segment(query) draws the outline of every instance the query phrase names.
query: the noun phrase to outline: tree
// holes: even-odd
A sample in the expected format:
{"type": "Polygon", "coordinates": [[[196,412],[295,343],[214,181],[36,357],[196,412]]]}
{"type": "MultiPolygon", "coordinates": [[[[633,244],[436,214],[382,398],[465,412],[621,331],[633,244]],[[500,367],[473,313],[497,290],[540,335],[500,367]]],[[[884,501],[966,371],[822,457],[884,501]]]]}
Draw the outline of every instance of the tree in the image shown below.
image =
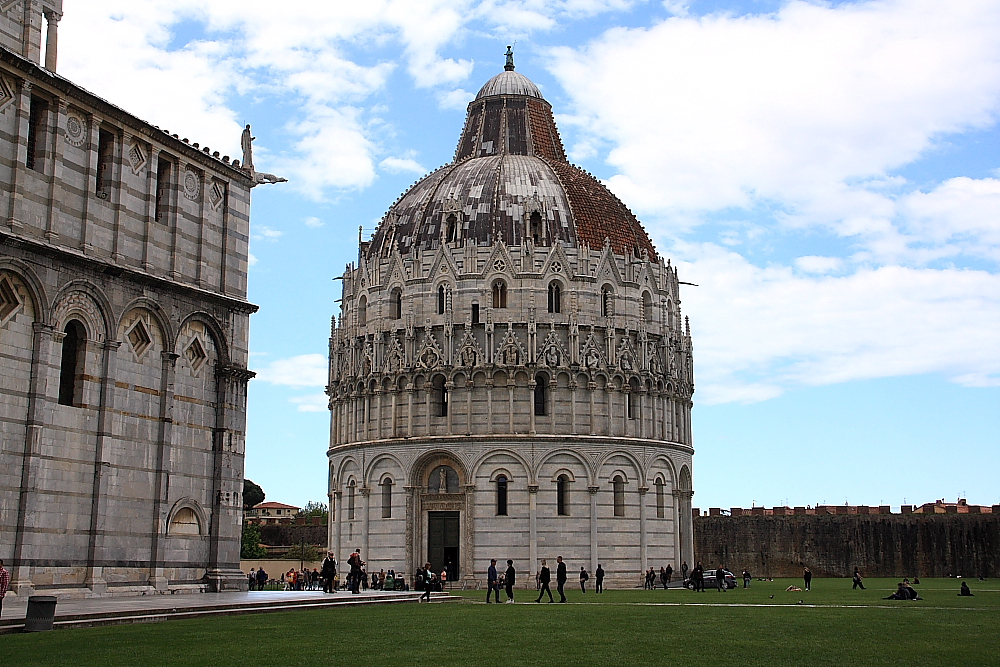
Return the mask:
{"type": "Polygon", "coordinates": [[[300,543],[292,546],[286,554],[285,558],[300,560],[300,567],[302,567],[302,563],[315,561],[319,559],[319,553],[317,547],[311,544],[300,543]]]}
{"type": "Polygon", "coordinates": [[[264,501],[265,497],[265,493],[261,487],[248,479],[244,479],[243,492],[244,509],[251,509],[256,505],[264,501]]]}
{"type": "Polygon", "coordinates": [[[257,559],[265,557],[267,553],[266,549],[260,544],[261,538],[259,529],[256,525],[248,523],[244,523],[242,532],[241,543],[241,559],[257,559]]]}
{"type": "Polygon", "coordinates": [[[296,515],[300,517],[319,517],[328,518],[328,508],[325,503],[312,501],[308,501],[306,506],[296,515]]]}

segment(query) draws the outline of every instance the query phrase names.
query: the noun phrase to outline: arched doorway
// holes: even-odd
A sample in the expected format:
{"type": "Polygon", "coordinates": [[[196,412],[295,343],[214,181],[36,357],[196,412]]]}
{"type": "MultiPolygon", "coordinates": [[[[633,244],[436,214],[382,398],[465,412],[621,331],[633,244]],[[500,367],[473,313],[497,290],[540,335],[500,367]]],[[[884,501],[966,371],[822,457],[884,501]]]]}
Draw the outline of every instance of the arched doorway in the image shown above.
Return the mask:
{"type": "Polygon", "coordinates": [[[415,482],[415,511],[413,517],[412,563],[414,570],[428,561],[434,572],[446,571],[450,582],[472,573],[470,558],[472,554],[471,516],[464,467],[450,456],[440,454],[431,456],[418,467],[420,471],[415,482]]]}

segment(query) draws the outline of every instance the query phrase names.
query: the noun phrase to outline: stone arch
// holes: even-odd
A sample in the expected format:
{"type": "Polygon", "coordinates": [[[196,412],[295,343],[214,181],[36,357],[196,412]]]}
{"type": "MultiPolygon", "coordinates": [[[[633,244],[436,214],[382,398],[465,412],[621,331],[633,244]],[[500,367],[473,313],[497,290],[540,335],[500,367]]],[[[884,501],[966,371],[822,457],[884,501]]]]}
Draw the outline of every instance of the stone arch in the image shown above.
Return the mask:
{"type": "Polygon", "coordinates": [[[128,313],[136,309],[141,309],[149,312],[159,328],[160,332],[163,337],[163,350],[174,350],[176,343],[176,334],[170,324],[169,317],[160,305],[155,301],[146,297],[140,297],[135,299],[125,306],[118,320],[118,328],[122,327],[128,313]]]}
{"type": "Polygon", "coordinates": [[[599,459],[595,467],[598,474],[611,459],[616,456],[621,456],[629,461],[634,471],[632,475],[625,479],[639,479],[644,468],[637,457],[628,451],[617,449],[603,453],[599,459]]]}
{"type": "Polygon", "coordinates": [[[44,286],[30,266],[19,260],[12,258],[0,258],[0,270],[13,274],[24,286],[32,303],[32,308],[34,312],[34,321],[39,322],[48,322],[47,314],[50,310],[44,286]]]}
{"type": "Polygon", "coordinates": [[[164,533],[168,535],[189,537],[206,535],[209,523],[208,516],[197,500],[190,497],[183,497],[175,502],[168,513],[164,533]],[[185,528],[180,526],[191,526],[190,522],[184,520],[189,512],[198,522],[196,532],[187,532],[192,528],[185,528]],[[178,528],[175,532],[175,523],[178,528]]]}
{"type": "Polygon", "coordinates": [[[572,449],[566,448],[559,448],[545,453],[540,459],[534,471],[533,477],[538,480],[538,475],[545,464],[555,457],[561,455],[567,455],[572,458],[577,460],[586,472],[588,485],[593,485],[596,478],[594,469],[589,460],[572,449]]]}
{"type": "Polygon", "coordinates": [[[405,475],[406,469],[399,457],[392,453],[388,452],[383,452],[373,457],[364,473],[364,482],[365,486],[371,486],[373,472],[375,471],[379,463],[388,460],[393,462],[399,469],[401,478],[405,475]]]}
{"type": "MultiPolygon", "coordinates": [[[[187,315],[181,322],[178,328],[178,332],[182,331],[187,324],[192,321],[198,321],[204,325],[212,337],[218,361],[223,364],[230,364],[230,353],[227,339],[222,328],[216,319],[211,315],[202,311],[196,311],[187,315]]],[[[178,354],[184,353],[179,351],[178,354]]]]}
{"type": "MultiPolygon", "coordinates": [[[[480,474],[480,470],[487,460],[492,456],[498,454],[504,454],[510,456],[519,462],[523,469],[527,478],[529,484],[534,483],[535,475],[531,467],[525,458],[519,453],[512,449],[506,448],[495,448],[489,450],[479,457],[472,466],[472,479],[475,479],[480,474]]],[[[510,479],[510,473],[508,470],[508,479],[510,479]]]]}
{"type": "Polygon", "coordinates": [[[469,468],[459,455],[448,450],[440,449],[433,449],[421,455],[410,468],[410,485],[420,488],[425,488],[431,471],[440,465],[450,465],[458,475],[460,489],[470,483],[469,468]]]}
{"type": "Polygon", "coordinates": [[[349,455],[340,460],[337,466],[336,477],[336,482],[337,490],[343,490],[346,485],[347,480],[345,476],[348,466],[352,465],[357,469],[358,481],[361,481],[362,467],[354,456],[349,455]]]}
{"type": "Polygon", "coordinates": [[[649,481],[653,481],[647,478],[654,474],[652,471],[657,464],[661,464],[667,471],[668,477],[664,479],[665,483],[672,487],[676,485],[677,476],[676,469],[672,460],[665,454],[658,454],[653,457],[643,471],[643,478],[649,481]]]}
{"type": "Polygon", "coordinates": [[[678,489],[684,491],[692,491],[692,478],[690,470],[686,463],[682,466],[678,475],[678,489]]]}
{"type": "Polygon", "coordinates": [[[88,339],[103,342],[115,329],[112,316],[113,309],[109,300],[100,288],[83,279],[70,281],[60,289],[53,301],[51,322],[58,330],[62,330],[75,313],[86,329],[88,339]],[[74,297],[81,294],[82,298],[74,297]]]}

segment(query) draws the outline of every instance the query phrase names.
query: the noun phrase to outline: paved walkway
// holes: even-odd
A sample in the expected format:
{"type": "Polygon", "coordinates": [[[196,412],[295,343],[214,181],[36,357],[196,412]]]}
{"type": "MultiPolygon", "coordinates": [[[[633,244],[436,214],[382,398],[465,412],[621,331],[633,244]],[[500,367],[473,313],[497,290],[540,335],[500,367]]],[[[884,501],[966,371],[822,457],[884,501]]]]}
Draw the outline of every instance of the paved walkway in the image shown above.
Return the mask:
{"type": "MultiPolygon", "coordinates": [[[[356,596],[346,591],[328,595],[320,591],[255,591],[244,592],[141,596],[108,598],[74,599],[57,602],[55,618],[57,627],[64,627],[158,621],[173,618],[189,618],[216,615],[277,611],[306,608],[320,608],[344,605],[390,603],[416,603],[422,592],[367,591],[356,596]]],[[[9,598],[4,601],[0,623],[0,633],[19,628],[26,614],[27,600],[15,601],[9,598]]],[[[435,602],[461,600],[459,597],[438,593],[433,595],[435,602]]]]}

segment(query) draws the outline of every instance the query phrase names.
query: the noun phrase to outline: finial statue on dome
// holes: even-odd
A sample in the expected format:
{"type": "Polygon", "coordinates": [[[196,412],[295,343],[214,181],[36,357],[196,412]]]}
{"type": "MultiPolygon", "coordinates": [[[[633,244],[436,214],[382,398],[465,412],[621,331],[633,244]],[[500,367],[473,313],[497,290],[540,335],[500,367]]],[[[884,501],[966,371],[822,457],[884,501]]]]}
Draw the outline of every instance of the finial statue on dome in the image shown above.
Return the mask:
{"type": "Polygon", "coordinates": [[[513,71],[515,68],[513,57],[512,47],[508,44],[507,50],[505,54],[506,58],[505,71],[513,71]]]}

